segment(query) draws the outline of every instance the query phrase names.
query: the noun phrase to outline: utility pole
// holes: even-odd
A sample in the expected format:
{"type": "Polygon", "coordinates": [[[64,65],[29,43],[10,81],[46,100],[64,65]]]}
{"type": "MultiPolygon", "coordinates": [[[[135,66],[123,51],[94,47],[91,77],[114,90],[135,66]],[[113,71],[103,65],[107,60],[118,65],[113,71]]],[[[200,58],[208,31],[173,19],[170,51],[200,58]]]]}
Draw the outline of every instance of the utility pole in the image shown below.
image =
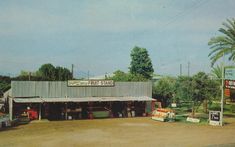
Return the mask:
{"type": "Polygon", "coordinates": [[[87,75],[89,81],[89,69],[87,75]]]}
{"type": "Polygon", "coordinates": [[[107,73],[106,71],[105,76],[105,80],[108,78],[107,73]]]}
{"type": "Polygon", "coordinates": [[[190,76],[190,62],[188,62],[188,76],[190,76]]]}
{"type": "Polygon", "coordinates": [[[31,72],[29,72],[28,74],[29,78],[28,76],[30,82],[31,80],[31,72]]]}
{"type": "Polygon", "coordinates": [[[74,65],[73,63],[71,68],[72,80],[73,78],[74,69],[74,65]]]}
{"type": "Polygon", "coordinates": [[[180,64],[180,76],[182,76],[182,64],[180,64]]]}

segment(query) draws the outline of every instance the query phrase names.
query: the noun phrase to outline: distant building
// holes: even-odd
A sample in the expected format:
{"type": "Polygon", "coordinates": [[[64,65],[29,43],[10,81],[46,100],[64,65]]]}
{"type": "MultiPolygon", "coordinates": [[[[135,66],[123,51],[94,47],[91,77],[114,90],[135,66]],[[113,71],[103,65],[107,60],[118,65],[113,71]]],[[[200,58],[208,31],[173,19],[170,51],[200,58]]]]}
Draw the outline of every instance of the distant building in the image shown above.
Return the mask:
{"type": "Polygon", "coordinates": [[[114,76],[114,74],[112,73],[110,74],[106,74],[92,77],[88,78],[91,80],[102,80],[103,78],[103,80],[110,77],[114,76]]]}
{"type": "Polygon", "coordinates": [[[154,82],[158,81],[164,77],[160,75],[154,75],[152,78],[153,83],[154,82]]]}

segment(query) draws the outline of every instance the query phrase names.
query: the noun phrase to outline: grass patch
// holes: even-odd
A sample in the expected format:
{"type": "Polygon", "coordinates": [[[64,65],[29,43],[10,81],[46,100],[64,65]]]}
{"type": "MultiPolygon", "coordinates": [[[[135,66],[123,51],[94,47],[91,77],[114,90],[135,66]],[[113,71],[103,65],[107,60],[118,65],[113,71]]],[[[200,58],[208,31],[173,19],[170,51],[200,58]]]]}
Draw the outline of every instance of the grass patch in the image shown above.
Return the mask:
{"type": "MultiPolygon", "coordinates": [[[[190,116],[191,112],[191,103],[187,103],[182,103],[176,106],[178,107],[174,108],[169,108],[175,111],[176,115],[176,120],[174,121],[182,123],[193,124],[208,125],[209,113],[210,112],[205,113],[203,110],[203,104],[200,106],[196,112],[196,118],[200,119],[200,123],[196,123],[188,122],[186,120],[189,114],[190,116]]],[[[224,107],[224,111],[223,113],[224,117],[231,118],[231,117],[235,118],[235,104],[231,104],[231,103],[229,104],[225,104],[224,107]]],[[[208,103],[208,110],[211,111],[219,111],[221,110],[221,106],[220,103],[216,102],[213,103],[209,105],[208,103]]]]}
{"type": "Polygon", "coordinates": [[[197,118],[201,120],[200,121],[199,123],[195,123],[186,121],[186,120],[188,116],[184,115],[177,115],[176,118],[176,120],[174,121],[178,122],[190,124],[194,124],[207,125],[208,123],[208,118],[201,117],[197,118]]]}

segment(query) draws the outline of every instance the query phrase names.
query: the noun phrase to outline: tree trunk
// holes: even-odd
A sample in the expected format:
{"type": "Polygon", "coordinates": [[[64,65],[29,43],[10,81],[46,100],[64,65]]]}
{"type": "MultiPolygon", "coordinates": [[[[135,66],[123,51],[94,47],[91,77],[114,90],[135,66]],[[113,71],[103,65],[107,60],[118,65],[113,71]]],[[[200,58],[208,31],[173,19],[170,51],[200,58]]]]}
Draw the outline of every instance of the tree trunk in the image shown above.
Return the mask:
{"type": "Polygon", "coordinates": [[[203,102],[203,111],[204,113],[208,113],[208,100],[206,98],[203,102]]]}
{"type": "Polygon", "coordinates": [[[194,103],[193,101],[192,108],[192,112],[191,117],[194,118],[195,116],[195,108],[194,103]]]}

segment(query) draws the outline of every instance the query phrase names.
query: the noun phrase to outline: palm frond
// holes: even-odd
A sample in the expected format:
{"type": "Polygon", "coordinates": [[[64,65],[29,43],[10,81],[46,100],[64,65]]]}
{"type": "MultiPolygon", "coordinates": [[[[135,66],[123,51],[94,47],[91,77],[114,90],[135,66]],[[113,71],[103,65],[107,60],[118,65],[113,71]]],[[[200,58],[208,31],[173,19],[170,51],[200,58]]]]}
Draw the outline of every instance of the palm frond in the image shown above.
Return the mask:
{"type": "Polygon", "coordinates": [[[223,54],[227,54],[226,55],[230,54],[228,60],[235,60],[235,24],[235,20],[234,18],[230,20],[228,19],[227,18],[227,22],[222,23],[225,28],[220,28],[219,31],[220,32],[224,35],[223,36],[219,36],[211,38],[208,43],[209,47],[210,46],[211,51],[208,56],[210,57],[212,66],[213,66],[215,62],[223,56],[223,54]]]}
{"type": "Polygon", "coordinates": [[[217,65],[217,66],[212,68],[211,75],[216,78],[220,79],[222,76],[222,66],[217,65]]]}
{"type": "Polygon", "coordinates": [[[233,17],[232,20],[228,19],[227,18],[227,22],[234,28],[231,30],[235,29],[235,19],[233,17]]]}

